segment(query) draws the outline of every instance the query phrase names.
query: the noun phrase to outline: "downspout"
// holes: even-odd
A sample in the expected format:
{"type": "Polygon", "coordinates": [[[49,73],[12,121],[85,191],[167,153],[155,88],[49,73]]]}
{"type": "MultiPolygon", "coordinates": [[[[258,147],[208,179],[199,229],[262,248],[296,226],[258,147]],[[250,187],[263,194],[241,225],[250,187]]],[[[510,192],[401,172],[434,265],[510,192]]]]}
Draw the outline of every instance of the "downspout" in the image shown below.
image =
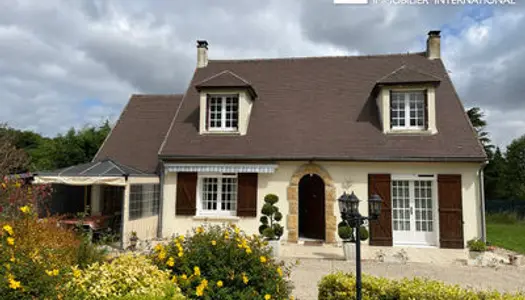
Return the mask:
{"type": "Polygon", "coordinates": [[[160,162],[160,168],[159,189],[159,198],[160,196],[159,203],[158,223],[157,226],[157,236],[158,238],[162,238],[163,228],[162,223],[163,225],[163,214],[164,194],[164,177],[165,179],[164,172],[164,163],[161,159],[160,162]]]}
{"type": "Polygon", "coordinates": [[[122,206],[121,211],[122,211],[121,220],[121,230],[120,234],[121,238],[120,245],[121,249],[125,249],[126,244],[125,243],[125,237],[124,232],[125,234],[126,210],[126,196],[129,197],[129,193],[127,196],[126,193],[126,188],[129,183],[128,184],[128,179],[129,175],[127,174],[123,174],[126,183],[124,187],[124,190],[122,202],[122,206]]]}
{"type": "Polygon", "coordinates": [[[488,161],[485,161],[481,166],[479,171],[478,174],[479,178],[480,198],[481,203],[480,207],[481,219],[481,238],[486,244],[486,225],[485,206],[485,202],[484,181],[484,168],[488,165],[488,161]]]}

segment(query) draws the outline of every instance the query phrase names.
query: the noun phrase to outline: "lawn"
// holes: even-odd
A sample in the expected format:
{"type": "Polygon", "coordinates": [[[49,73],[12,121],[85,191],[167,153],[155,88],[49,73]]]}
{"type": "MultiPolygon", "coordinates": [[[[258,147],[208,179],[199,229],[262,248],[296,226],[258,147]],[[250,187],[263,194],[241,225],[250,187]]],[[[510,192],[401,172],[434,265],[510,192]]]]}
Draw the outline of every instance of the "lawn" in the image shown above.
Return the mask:
{"type": "Polygon", "coordinates": [[[487,240],[493,245],[525,254],[525,221],[511,222],[499,222],[490,218],[487,218],[487,240]]]}

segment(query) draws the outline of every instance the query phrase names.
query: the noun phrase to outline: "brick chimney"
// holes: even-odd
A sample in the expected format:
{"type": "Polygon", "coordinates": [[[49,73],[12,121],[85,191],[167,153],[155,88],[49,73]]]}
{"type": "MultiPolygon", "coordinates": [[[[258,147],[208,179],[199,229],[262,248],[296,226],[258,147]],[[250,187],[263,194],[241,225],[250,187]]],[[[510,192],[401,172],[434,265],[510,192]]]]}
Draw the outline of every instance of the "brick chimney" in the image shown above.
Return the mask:
{"type": "Polygon", "coordinates": [[[207,66],[208,64],[208,42],[205,40],[198,40],[197,43],[197,68],[202,68],[207,66]]]}
{"type": "Polygon", "coordinates": [[[427,44],[427,48],[426,52],[427,58],[432,60],[435,59],[439,59],[441,58],[440,39],[440,31],[436,30],[434,31],[429,31],[428,35],[427,44]]]}

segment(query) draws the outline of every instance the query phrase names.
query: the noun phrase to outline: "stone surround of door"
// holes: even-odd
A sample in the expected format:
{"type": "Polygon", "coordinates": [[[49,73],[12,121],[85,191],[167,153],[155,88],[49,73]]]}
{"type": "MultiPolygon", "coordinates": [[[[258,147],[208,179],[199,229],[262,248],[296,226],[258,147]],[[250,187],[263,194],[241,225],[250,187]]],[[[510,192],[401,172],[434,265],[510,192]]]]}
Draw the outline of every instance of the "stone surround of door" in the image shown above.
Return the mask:
{"type": "Polygon", "coordinates": [[[304,175],[316,174],[324,181],[325,187],[325,243],[335,243],[336,241],[337,217],[334,215],[334,211],[336,203],[336,189],[333,181],[330,175],[320,166],[316,164],[310,163],[301,166],[297,169],[291,178],[287,191],[287,196],[289,207],[289,213],[287,217],[288,242],[297,242],[299,237],[299,182],[304,175]]]}

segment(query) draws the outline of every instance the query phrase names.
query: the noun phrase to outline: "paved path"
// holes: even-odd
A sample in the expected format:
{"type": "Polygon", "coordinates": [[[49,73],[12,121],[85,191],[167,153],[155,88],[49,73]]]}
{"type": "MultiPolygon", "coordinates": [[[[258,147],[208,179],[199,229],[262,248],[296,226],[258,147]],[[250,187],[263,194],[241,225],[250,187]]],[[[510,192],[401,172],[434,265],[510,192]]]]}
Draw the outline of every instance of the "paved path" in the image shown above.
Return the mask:
{"type": "MultiPolygon", "coordinates": [[[[382,263],[371,261],[364,261],[362,267],[364,273],[392,278],[415,277],[413,276],[425,277],[450,283],[478,289],[496,289],[502,291],[516,291],[520,290],[525,291],[525,267],[516,268],[518,267],[503,266],[496,269],[490,268],[473,267],[458,265],[442,265],[419,263],[408,263],[404,265],[399,263],[382,263]]],[[[293,293],[297,300],[313,299],[317,299],[317,284],[321,277],[332,272],[340,270],[347,272],[354,272],[355,268],[355,264],[339,260],[299,259],[300,264],[294,267],[292,271],[292,280],[295,287],[293,293]]],[[[285,259],[285,262],[294,263],[296,259],[285,259]]]]}

